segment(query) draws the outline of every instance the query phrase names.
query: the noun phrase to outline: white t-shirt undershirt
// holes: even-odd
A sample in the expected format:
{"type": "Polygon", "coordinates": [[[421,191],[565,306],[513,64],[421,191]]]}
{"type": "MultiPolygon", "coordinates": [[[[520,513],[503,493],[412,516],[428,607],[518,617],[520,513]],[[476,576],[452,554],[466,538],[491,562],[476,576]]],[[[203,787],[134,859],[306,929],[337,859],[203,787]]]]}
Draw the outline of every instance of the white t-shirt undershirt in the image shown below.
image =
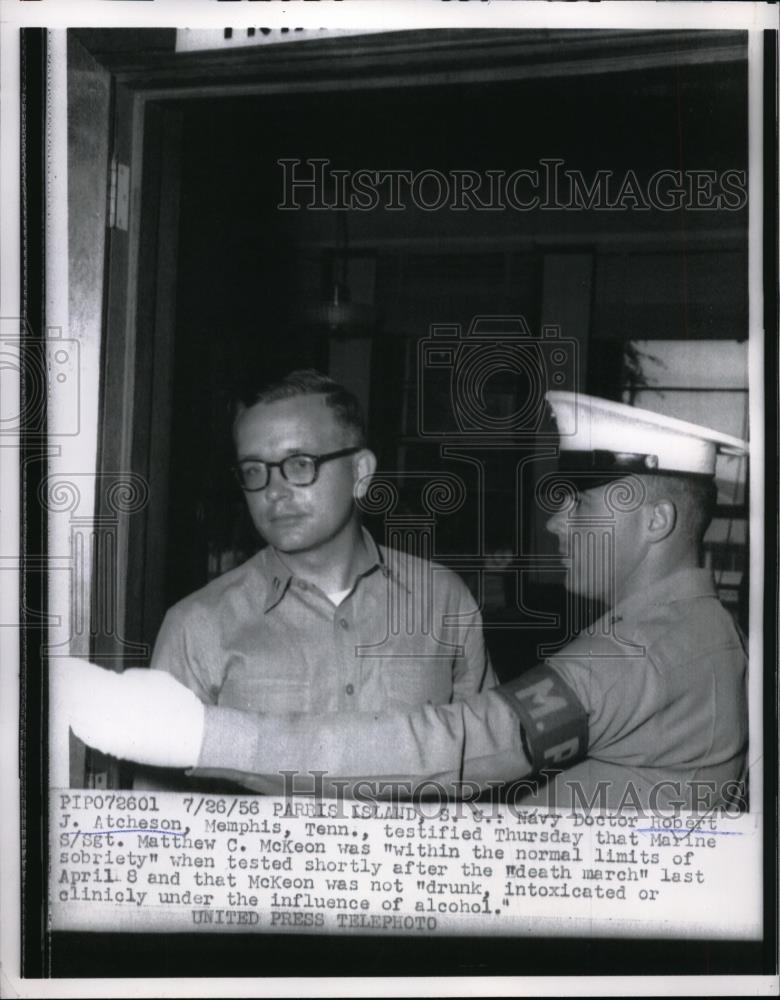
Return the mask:
{"type": "Polygon", "coordinates": [[[334,592],[329,592],[327,595],[329,599],[335,606],[339,606],[351,591],[352,587],[346,589],[334,592]]]}

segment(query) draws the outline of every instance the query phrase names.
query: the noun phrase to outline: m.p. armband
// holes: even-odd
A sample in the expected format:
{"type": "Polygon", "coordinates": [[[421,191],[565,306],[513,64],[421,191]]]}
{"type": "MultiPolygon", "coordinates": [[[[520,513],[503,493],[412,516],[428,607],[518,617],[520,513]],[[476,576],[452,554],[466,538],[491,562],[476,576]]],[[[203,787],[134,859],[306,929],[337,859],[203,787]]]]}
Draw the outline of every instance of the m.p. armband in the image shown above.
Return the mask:
{"type": "Polygon", "coordinates": [[[588,714],[572,689],[550,665],[540,664],[514,680],[499,686],[493,690],[502,696],[519,720],[526,751],[535,772],[552,767],[570,766],[588,755],[588,714]]]}

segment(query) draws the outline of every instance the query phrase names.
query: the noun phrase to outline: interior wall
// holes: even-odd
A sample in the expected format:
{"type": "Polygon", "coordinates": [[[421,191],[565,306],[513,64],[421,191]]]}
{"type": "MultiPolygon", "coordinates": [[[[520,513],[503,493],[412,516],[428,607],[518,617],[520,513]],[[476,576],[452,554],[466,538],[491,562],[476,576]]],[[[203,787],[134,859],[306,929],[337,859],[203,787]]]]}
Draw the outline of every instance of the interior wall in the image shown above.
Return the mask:
{"type": "MultiPolygon", "coordinates": [[[[180,264],[191,276],[179,320],[192,333],[210,328],[242,347],[236,368],[251,360],[253,339],[289,327],[293,308],[322,298],[321,258],[344,242],[341,221],[346,219],[350,252],[403,257],[406,287],[432,256],[450,253],[453,267],[469,272],[489,253],[571,254],[572,269],[557,255],[556,272],[569,290],[587,280],[577,302],[588,306],[588,316],[573,317],[568,296],[545,291],[544,322],[577,327],[596,321],[595,335],[608,340],[635,326],[634,335],[727,337],[746,324],[746,211],[567,210],[557,205],[526,211],[425,211],[406,200],[403,209],[334,210],[306,208],[308,192],[301,188],[298,210],[280,210],[290,172],[276,161],[325,159],[323,201],[336,202],[334,170],[517,170],[553,160],[591,180],[607,166],[614,176],[613,192],[628,169],[645,179],[656,170],[742,170],[746,168],[745,70],[739,65],[674,67],[638,74],[568,79],[307,95],[303,94],[189,102],[185,114],[184,226],[180,264]],[[594,266],[588,279],[581,276],[576,254],[591,254],[594,266]]],[[[447,272],[429,271],[428,289],[415,289],[420,301],[389,295],[378,318],[383,334],[424,334],[429,323],[469,319],[455,314],[469,279],[447,286],[447,272]]],[[[282,366],[304,346],[276,343],[282,366]]],[[[295,168],[299,177],[313,176],[316,168],[304,162],[295,168]]],[[[497,313],[498,294],[483,295],[497,313]]]]}

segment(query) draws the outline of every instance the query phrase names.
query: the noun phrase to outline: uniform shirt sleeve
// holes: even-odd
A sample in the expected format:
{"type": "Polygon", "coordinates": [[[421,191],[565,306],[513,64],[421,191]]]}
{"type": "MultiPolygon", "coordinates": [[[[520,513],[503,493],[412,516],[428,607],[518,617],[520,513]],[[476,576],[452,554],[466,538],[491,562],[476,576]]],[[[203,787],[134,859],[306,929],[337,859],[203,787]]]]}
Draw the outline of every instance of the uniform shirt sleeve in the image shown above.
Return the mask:
{"type": "Polygon", "coordinates": [[[656,669],[652,659],[638,645],[635,653],[606,636],[590,640],[587,649],[581,640],[576,639],[567,655],[551,659],[551,665],[571,687],[588,715],[588,737],[589,755],[597,754],[622,741],[634,731],[659,715],[670,701],[671,693],[662,673],[656,669]]]}
{"type": "Polygon", "coordinates": [[[191,608],[188,614],[180,604],[174,606],[166,613],[155,643],[151,664],[152,669],[165,671],[196,694],[198,698],[206,704],[216,704],[221,682],[220,669],[217,665],[220,659],[213,654],[214,637],[211,630],[203,623],[199,623],[197,613],[191,608]]]}
{"type": "Polygon", "coordinates": [[[254,780],[277,779],[282,772],[325,772],[329,779],[358,779],[408,782],[414,788],[431,779],[446,785],[452,782],[469,782],[484,787],[530,774],[530,765],[523,749],[518,719],[501,697],[491,692],[456,704],[423,707],[409,714],[336,713],[322,716],[295,714],[279,716],[263,715],[218,707],[207,707],[204,734],[196,775],[226,777],[252,788],[254,780]]]}
{"type": "Polygon", "coordinates": [[[577,639],[565,657],[554,660],[554,668],[571,685],[589,715],[589,756],[633,766],[655,766],[696,769],[721,764],[738,756],[745,741],[744,678],[745,659],[725,611],[712,601],[693,610],[659,610],[656,622],[628,635],[634,646],[604,636],[588,650],[590,656],[569,656],[581,643],[577,639]]]}

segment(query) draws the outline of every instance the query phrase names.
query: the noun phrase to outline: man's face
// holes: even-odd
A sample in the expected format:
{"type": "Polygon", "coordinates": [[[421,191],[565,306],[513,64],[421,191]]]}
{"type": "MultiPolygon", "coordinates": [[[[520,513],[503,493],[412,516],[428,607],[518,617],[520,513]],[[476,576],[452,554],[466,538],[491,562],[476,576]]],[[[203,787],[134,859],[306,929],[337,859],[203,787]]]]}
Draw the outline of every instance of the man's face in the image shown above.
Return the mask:
{"type": "MultiPolygon", "coordinates": [[[[358,454],[335,459],[321,464],[316,481],[310,486],[295,486],[284,479],[279,468],[271,468],[269,484],[262,491],[245,493],[249,511],[255,526],[263,538],[281,552],[292,553],[312,552],[339,538],[355,515],[353,490],[358,477],[358,454]]],[[[323,395],[308,395],[267,403],[259,403],[243,411],[235,424],[235,438],[238,462],[253,460],[279,462],[287,456],[299,454],[321,455],[348,447],[352,444],[347,430],[337,422],[323,395]]]]}
{"type": "Polygon", "coordinates": [[[643,559],[646,551],[643,528],[644,520],[643,486],[639,478],[633,477],[578,492],[572,506],[553,515],[545,527],[557,537],[560,555],[571,559],[566,580],[566,589],[588,599],[601,601],[609,607],[621,597],[632,575],[643,559]]]}

